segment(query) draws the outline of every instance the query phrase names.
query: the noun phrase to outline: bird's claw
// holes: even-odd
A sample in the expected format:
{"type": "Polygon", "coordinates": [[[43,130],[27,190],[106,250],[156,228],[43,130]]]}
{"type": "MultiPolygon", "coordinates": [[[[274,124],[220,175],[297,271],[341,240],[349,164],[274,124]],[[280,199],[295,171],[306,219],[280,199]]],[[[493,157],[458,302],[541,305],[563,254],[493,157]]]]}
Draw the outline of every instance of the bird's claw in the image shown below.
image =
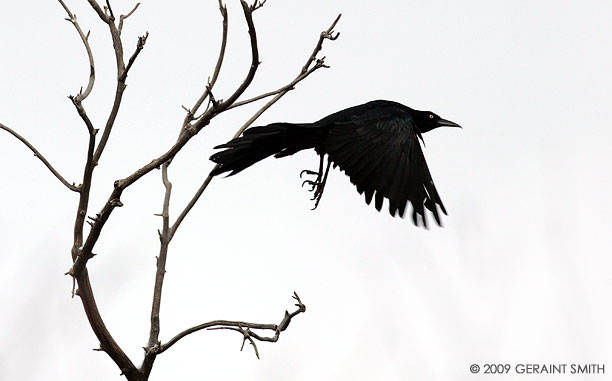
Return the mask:
{"type": "Polygon", "coordinates": [[[303,180],[302,186],[303,188],[306,184],[307,185],[311,186],[311,189],[309,189],[309,192],[313,192],[315,189],[316,188],[321,185],[319,182],[309,180],[305,180],[304,182],[303,180]]]}
{"type": "Polygon", "coordinates": [[[311,188],[307,191],[312,192],[314,192],[311,201],[316,201],[314,208],[312,210],[316,209],[317,206],[323,189],[323,185],[321,182],[315,181],[307,180],[302,183],[302,187],[304,187],[307,183],[311,188]]]}
{"type": "Polygon", "coordinates": [[[308,175],[315,175],[319,176],[319,172],[314,171],[310,170],[302,170],[299,176],[301,180],[304,173],[306,173],[308,175]]]}

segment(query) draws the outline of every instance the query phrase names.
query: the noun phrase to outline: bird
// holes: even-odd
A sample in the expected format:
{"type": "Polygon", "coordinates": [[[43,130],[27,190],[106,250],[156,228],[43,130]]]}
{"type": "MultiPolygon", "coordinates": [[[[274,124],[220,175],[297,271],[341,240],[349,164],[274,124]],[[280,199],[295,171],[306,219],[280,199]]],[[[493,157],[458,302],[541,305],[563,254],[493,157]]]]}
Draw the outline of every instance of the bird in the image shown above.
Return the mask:
{"type": "Polygon", "coordinates": [[[440,211],[448,215],[433,181],[422,150],[423,134],[439,127],[462,127],[458,124],[445,119],[432,112],[416,110],[397,102],[386,100],[375,100],[333,113],[313,123],[289,123],[283,122],[248,128],[238,137],[224,144],[218,145],[214,149],[225,149],[214,154],[209,158],[217,164],[210,174],[211,178],[226,172],[231,176],[272,155],[277,158],[289,156],[303,150],[313,149],[320,157],[318,171],[304,170],[299,174],[317,176],[312,180],[305,180],[301,186],[308,185],[313,193],[314,209],[319,205],[331,165],[345,173],[356,187],[359,194],[364,194],[366,203],[370,204],[373,199],[375,208],[380,211],[386,197],[390,215],[403,217],[409,201],[412,207],[412,221],[414,225],[428,228],[425,208],[432,214],[438,225],[442,226],[440,211]],[[327,166],[323,163],[327,155],[327,166]]]}

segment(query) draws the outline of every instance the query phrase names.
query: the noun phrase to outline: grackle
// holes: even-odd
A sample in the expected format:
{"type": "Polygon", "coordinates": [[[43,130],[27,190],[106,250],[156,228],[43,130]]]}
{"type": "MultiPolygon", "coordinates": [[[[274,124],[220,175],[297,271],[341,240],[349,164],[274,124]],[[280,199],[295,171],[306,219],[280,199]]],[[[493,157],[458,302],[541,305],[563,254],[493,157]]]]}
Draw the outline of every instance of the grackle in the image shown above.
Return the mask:
{"type": "Polygon", "coordinates": [[[376,210],[381,211],[384,197],[388,199],[390,215],[403,217],[407,202],[412,204],[412,222],[419,226],[419,215],[423,225],[427,227],[425,208],[432,213],[437,223],[442,225],[438,208],[446,215],[446,210],[436,189],[421,148],[419,140],[423,141],[422,134],[439,127],[461,127],[455,123],[441,118],[433,112],[415,110],[396,102],[383,100],[376,100],[334,113],[314,123],[273,123],[269,125],[249,128],[239,137],[216,147],[226,149],[212,155],[210,159],[219,165],[209,174],[213,176],[228,172],[233,175],[261,160],[273,155],[277,158],[288,156],[300,151],[313,148],[320,157],[319,171],[304,170],[299,174],[316,175],[316,180],[305,180],[302,185],[310,185],[316,208],[322,196],[331,163],[338,167],[348,175],[360,194],[365,194],[365,202],[369,205],[374,197],[376,210]],[[326,154],[328,163],[323,171],[326,154]]]}

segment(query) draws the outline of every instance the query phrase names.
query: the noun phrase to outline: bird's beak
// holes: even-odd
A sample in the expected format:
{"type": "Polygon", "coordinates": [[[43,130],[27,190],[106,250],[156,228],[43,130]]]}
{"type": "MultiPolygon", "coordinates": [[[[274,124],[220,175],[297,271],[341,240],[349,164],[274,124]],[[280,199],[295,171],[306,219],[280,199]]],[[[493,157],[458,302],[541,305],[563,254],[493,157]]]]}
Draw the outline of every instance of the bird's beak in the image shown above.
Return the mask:
{"type": "Polygon", "coordinates": [[[438,127],[445,127],[443,126],[450,127],[454,127],[463,128],[459,125],[451,121],[443,119],[441,119],[437,121],[438,127]]]}

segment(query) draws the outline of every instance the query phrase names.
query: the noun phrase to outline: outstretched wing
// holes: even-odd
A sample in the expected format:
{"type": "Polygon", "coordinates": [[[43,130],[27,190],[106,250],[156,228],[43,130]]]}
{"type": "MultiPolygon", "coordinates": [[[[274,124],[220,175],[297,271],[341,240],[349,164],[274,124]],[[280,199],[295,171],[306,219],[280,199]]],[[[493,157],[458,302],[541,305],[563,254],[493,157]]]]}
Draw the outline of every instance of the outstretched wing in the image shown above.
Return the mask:
{"type": "Polygon", "coordinates": [[[446,215],[446,210],[435,187],[419,142],[420,134],[410,114],[392,107],[383,109],[372,108],[359,115],[354,114],[347,120],[330,121],[330,129],[324,143],[324,148],[331,161],[348,175],[360,194],[364,193],[367,205],[374,197],[376,210],[381,210],[384,198],[389,199],[389,213],[394,216],[398,214],[403,217],[408,201],[413,205],[412,219],[415,225],[419,225],[417,214],[421,216],[423,226],[427,226],[425,207],[432,213],[437,223],[441,225],[438,207],[446,215]]]}

